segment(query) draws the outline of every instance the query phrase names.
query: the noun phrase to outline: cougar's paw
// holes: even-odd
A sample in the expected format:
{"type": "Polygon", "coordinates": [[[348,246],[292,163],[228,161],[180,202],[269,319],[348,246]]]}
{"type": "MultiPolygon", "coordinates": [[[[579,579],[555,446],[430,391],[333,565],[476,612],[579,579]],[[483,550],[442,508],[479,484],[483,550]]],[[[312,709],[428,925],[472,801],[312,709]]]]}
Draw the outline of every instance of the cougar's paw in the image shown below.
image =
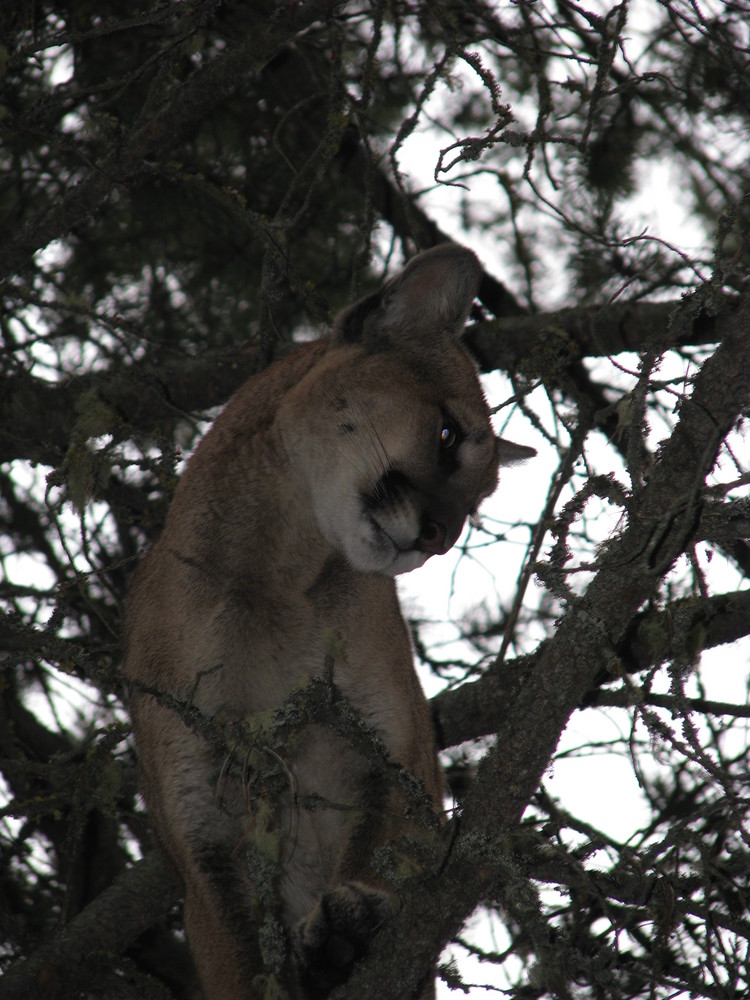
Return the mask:
{"type": "Polygon", "coordinates": [[[354,964],[367,953],[370,940],[389,912],[389,895],[354,882],[339,886],[324,895],[314,910],[297,925],[296,946],[301,982],[310,1000],[323,1000],[333,988],[348,979],[354,964]]]}

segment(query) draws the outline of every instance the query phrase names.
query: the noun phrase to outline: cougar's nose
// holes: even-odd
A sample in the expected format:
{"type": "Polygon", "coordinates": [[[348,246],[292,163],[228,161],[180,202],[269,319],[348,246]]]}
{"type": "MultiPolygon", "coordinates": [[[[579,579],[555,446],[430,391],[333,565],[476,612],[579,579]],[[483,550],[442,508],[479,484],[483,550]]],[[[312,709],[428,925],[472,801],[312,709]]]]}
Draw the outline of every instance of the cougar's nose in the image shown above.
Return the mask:
{"type": "Polygon", "coordinates": [[[418,550],[430,554],[443,554],[451,547],[451,543],[446,544],[447,531],[445,525],[426,517],[423,521],[418,539],[415,546],[418,550]]]}

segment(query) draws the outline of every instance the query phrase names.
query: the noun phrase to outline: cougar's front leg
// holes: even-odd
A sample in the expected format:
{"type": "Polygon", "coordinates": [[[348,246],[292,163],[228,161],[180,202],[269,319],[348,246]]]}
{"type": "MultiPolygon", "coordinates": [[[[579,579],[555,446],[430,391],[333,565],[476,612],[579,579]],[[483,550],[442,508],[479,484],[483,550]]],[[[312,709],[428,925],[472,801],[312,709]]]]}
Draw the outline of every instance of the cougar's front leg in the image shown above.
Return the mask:
{"type": "Polygon", "coordinates": [[[227,899],[221,895],[220,886],[208,875],[203,883],[197,878],[193,878],[185,890],[184,921],[190,947],[207,1000],[259,1000],[260,995],[253,990],[253,980],[258,971],[257,965],[254,969],[251,957],[254,950],[246,921],[228,918],[227,899]]]}
{"type": "Polygon", "coordinates": [[[184,920],[190,947],[207,1000],[262,1000],[262,987],[252,983],[264,970],[257,938],[259,911],[247,857],[247,838],[241,810],[245,804],[240,781],[210,753],[204,739],[189,730],[174,712],[156,704],[140,704],[137,711],[143,792],[148,804],[156,839],[179,874],[185,887],[184,920]]]}
{"type": "MultiPolygon", "coordinates": [[[[386,844],[397,845],[406,836],[414,837],[419,831],[419,820],[412,817],[401,794],[389,785],[389,776],[370,774],[360,777],[360,798],[351,812],[339,811],[332,814],[341,823],[337,864],[328,882],[318,893],[303,917],[294,923],[293,940],[298,976],[305,1000],[323,1000],[338,986],[348,980],[356,964],[367,956],[373,940],[383,924],[399,907],[398,895],[383,879],[375,860],[379,848],[386,844]],[[349,822],[341,822],[348,814],[349,822]]],[[[434,977],[430,975],[412,997],[402,1000],[431,1000],[434,995],[434,977]]],[[[322,817],[322,811],[310,814],[310,819],[322,817]]]]}

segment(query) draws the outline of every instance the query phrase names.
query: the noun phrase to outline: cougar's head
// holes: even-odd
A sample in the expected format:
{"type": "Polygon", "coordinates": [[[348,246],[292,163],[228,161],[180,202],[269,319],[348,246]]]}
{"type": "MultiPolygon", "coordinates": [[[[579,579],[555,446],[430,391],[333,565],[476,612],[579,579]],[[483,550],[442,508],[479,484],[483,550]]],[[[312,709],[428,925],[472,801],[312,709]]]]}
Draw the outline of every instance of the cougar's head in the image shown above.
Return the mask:
{"type": "Polygon", "coordinates": [[[448,244],[417,256],[381,290],[346,310],[337,320],[329,351],[294,390],[296,441],[291,444],[298,461],[304,463],[310,497],[320,532],[357,570],[394,575],[417,568],[431,556],[444,553],[456,543],[466,520],[496,487],[499,467],[529,458],[535,450],[496,438],[474,364],[459,340],[482,273],[475,255],[464,248],[448,244]]]}

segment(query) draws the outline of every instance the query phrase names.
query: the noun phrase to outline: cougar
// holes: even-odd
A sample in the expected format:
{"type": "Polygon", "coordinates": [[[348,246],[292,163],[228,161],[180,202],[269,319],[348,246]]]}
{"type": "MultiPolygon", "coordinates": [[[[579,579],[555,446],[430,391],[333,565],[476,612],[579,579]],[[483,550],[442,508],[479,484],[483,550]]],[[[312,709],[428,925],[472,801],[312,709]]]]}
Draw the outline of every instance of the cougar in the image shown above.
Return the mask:
{"type": "MultiPolygon", "coordinates": [[[[172,501],[163,532],[133,575],[128,605],[125,670],[144,797],[156,838],[184,883],[184,922],[207,1000],[259,1000],[267,995],[322,999],[344,981],[398,901],[400,849],[414,855],[440,825],[444,790],[430,711],[416,675],[408,631],[400,611],[394,578],[451,549],[480,503],[497,488],[498,468],[530,457],[534,450],[495,437],[475,367],[460,340],[482,271],[472,251],[445,244],[415,257],[387,285],[339,314],[330,337],[301,345],[246,383],[229,402],[189,461],[172,501]]],[[[408,1000],[434,997],[434,970],[428,970],[410,989],[408,1000]]]]}

